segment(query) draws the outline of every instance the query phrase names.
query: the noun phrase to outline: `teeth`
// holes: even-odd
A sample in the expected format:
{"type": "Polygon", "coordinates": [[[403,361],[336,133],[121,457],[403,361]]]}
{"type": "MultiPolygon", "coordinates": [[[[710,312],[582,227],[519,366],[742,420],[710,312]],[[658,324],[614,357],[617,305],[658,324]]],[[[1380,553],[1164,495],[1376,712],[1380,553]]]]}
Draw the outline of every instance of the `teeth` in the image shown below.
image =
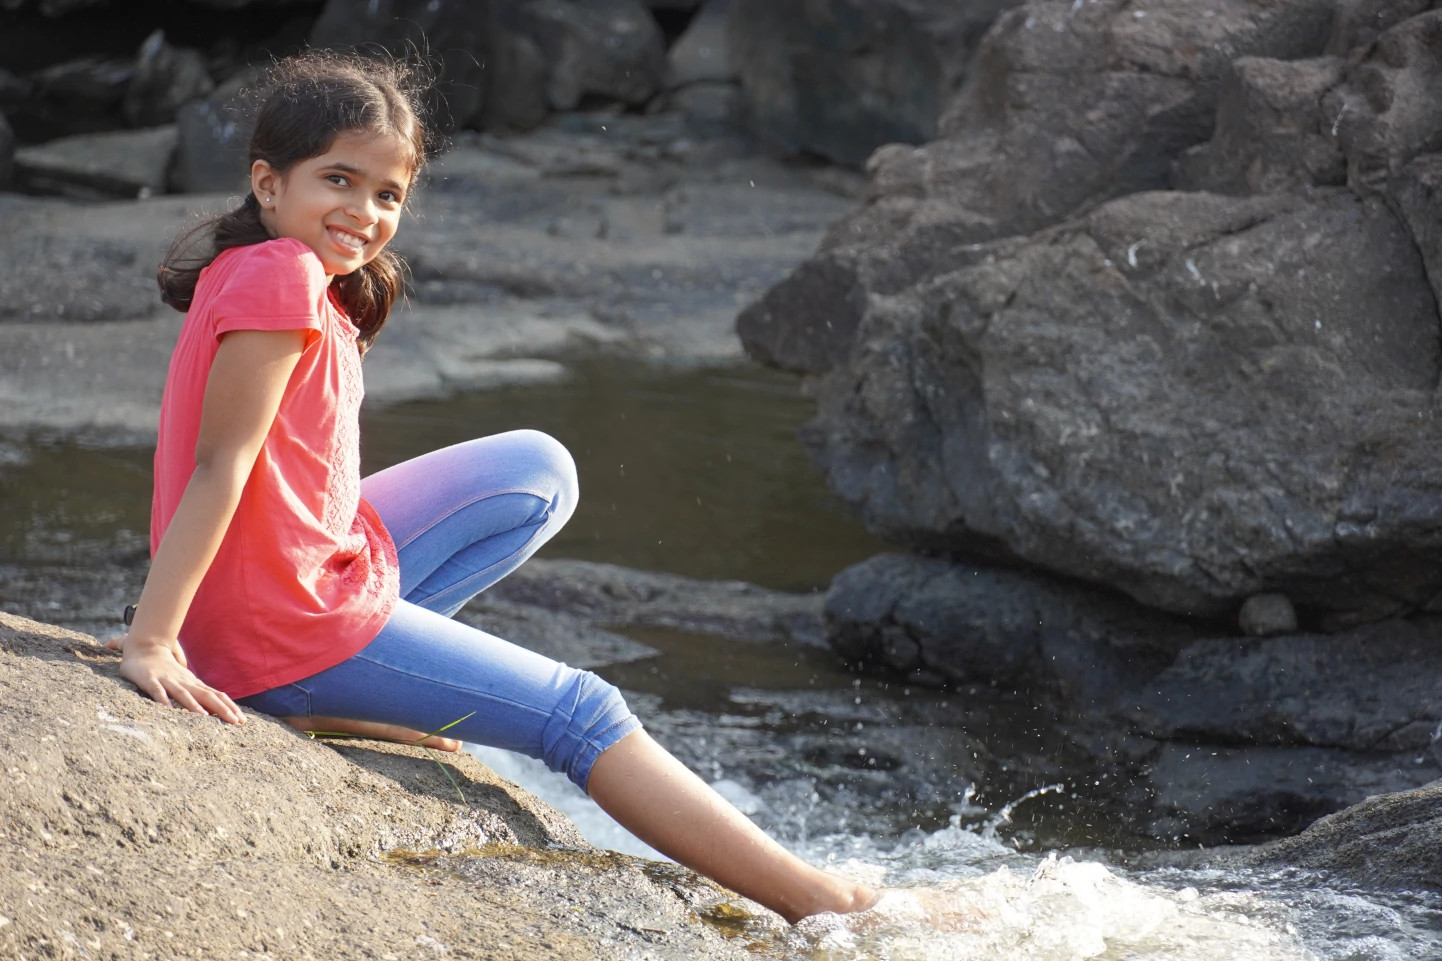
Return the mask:
{"type": "Polygon", "coordinates": [[[332,229],[330,233],[340,243],[353,249],[361,249],[366,241],[352,234],[342,231],[332,229]]]}

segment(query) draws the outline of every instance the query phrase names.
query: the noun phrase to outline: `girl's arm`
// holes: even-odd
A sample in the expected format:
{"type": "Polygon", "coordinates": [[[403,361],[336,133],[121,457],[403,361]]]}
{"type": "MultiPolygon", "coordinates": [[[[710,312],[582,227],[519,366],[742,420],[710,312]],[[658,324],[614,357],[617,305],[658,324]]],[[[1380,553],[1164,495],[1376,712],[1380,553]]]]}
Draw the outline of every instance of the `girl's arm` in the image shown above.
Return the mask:
{"type": "Polygon", "coordinates": [[[232,723],[243,723],[244,717],[227,695],[204,684],[189,670],[177,636],[197,589],[214,558],[234,514],[242,492],[306,342],[307,330],[262,331],[242,330],[223,334],[207,380],[193,473],[155,555],[130,628],[124,636],[110,640],[107,645],[122,651],[121,674],[147,695],[166,705],[173,699],[192,712],[213,713],[232,723]]]}

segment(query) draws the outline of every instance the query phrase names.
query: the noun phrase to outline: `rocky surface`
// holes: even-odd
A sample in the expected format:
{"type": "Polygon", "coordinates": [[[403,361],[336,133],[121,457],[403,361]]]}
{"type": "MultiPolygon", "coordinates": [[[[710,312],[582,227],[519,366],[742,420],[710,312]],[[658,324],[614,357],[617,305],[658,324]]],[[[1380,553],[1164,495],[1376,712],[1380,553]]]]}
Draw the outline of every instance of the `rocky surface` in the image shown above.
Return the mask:
{"type": "MultiPolygon", "coordinates": [[[[730,328],[738,306],[778,279],[815,245],[826,225],[851,207],[850,182],[821,169],[758,157],[736,139],[696,139],[685,115],[671,113],[647,117],[580,117],[514,138],[467,134],[435,162],[395,243],[412,266],[413,292],[366,361],[368,398],[377,403],[565,375],[564,357],[577,352],[608,351],[647,360],[683,364],[735,363],[741,354],[730,328]]],[[[169,241],[203,212],[231,202],[225,195],[96,203],[0,194],[0,209],[19,244],[10,251],[10,268],[0,281],[0,430],[58,432],[113,446],[141,442],[152,433],[167,359],[180,316],[159,304],[153,272],[169,241]],[[57,379],[61,369],[86,372],[83,378],[57,379]]]]}
{"type": "Polygon", "coordinates": [[[1233,840],[1289,830],[1372,793],[1415,787],[1438,774],[1429,746],[1437,711],[1423,688],[1436,683],[1439,498],[1437,189],[1442,127],[1435,96],[1442,12],[1427,2],[1103,3],[1027,2],[997,19],[931,144],[883,147],[871,157],[868,202],[830,230],[818,253],[741,314],[737,327],[752,357],[815,375],[818,414],[805,439],[835,490],[856,506],[873,531],[942,560],[877,561],[841,575],[828,598],[829,639],[849,656],[919,680],[992,682],[1038,692],[1103,759],[1135,774],[1148,789],[1135,799],[1157,836],[1233,840]],[[1096,626],[1096,605],[1127,613],[1096,626]],[[1119,637],[1140,644],[1117,663],[1119,637]]]}
{"type": "Polygon", "coordinates": [[[143,699],[116,675],[117,658],[86,637],[0,613],[0,808],[3,812],[0,951],[12,957],[217,957],[243,949],[260,954],[341,958],[411,957],[433,953],[462,958],[607,957],[748,957],[745,947],[700,920],[727,895],[684,871],[588,849],[568,822],[530,795],[499,779],[472,759],[362,741],[322,744],[260,716],[238,729],[143,699]]]}
{"type": "Polygon", "coordinates": [[[733,0],[727,40],[731,61],[742,86],[748,125],[761,137],[786,150],[812,152],[860,168],[875,148],[893,142],[922,143],[935,137],[942,110],[965,77],[978,42],[1000,12],[1015,4],[1015,0],[834,0],[819,3],[781,4],[760,0],[733,0]]]}

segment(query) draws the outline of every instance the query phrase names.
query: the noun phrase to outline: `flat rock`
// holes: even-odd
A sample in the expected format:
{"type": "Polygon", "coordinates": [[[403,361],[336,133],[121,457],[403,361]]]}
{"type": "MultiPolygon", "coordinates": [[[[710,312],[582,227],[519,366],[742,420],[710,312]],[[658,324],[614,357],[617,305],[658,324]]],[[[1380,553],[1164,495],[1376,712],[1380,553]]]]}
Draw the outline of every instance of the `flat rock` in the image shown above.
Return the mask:
{"type": "Polygon", "coordinates": [[[86,200],[145,197],[166,192],[168,172],[177,143],[177,131],[173,124],[137,130],[75,135],[16,150],[14,161],[14,176],[18,185],[33,192],[56,194],[86,200]]]}
{"type": "Polygon", "coordinates": [[[749,952],[696,919],[725,896],[718,888],[676,869],[655,870],[637,859],[591,852],[566,819],[521,790],[500,780],[467,755],[446,756],[399,746],[352,740],[330,747],[257,715],[241,728],[150,702],[117,678],[117,657],[84,637],[0,613],[0,807],[6,827],[0,845],[7,867],[0,885],[7,923],[0,930],[0,950],[9,955],[101,953],[126,959],[173,952],[217,957],[237,949],[350,959],[403,951],[495,958],[628,956],[745,958],[749,952]],[[35,711],[37,691],[64,691],[35,711]]]}

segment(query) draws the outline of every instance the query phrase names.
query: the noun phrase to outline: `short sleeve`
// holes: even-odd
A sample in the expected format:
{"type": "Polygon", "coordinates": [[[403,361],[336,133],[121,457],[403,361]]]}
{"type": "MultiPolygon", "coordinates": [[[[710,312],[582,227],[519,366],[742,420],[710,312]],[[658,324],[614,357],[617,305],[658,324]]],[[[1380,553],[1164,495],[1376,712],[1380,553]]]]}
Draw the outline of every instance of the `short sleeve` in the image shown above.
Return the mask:
{"type": "Polygon", "coordinates": [[[282,238],[228,251],[235,259],[231,272],[215,295],[211,307],[215,337],[236,330],[267,330],[322,329],[321,309],[325,299],[327,284],[323,265],[313,251],[302,242],[289,238],[282,238]]]}

